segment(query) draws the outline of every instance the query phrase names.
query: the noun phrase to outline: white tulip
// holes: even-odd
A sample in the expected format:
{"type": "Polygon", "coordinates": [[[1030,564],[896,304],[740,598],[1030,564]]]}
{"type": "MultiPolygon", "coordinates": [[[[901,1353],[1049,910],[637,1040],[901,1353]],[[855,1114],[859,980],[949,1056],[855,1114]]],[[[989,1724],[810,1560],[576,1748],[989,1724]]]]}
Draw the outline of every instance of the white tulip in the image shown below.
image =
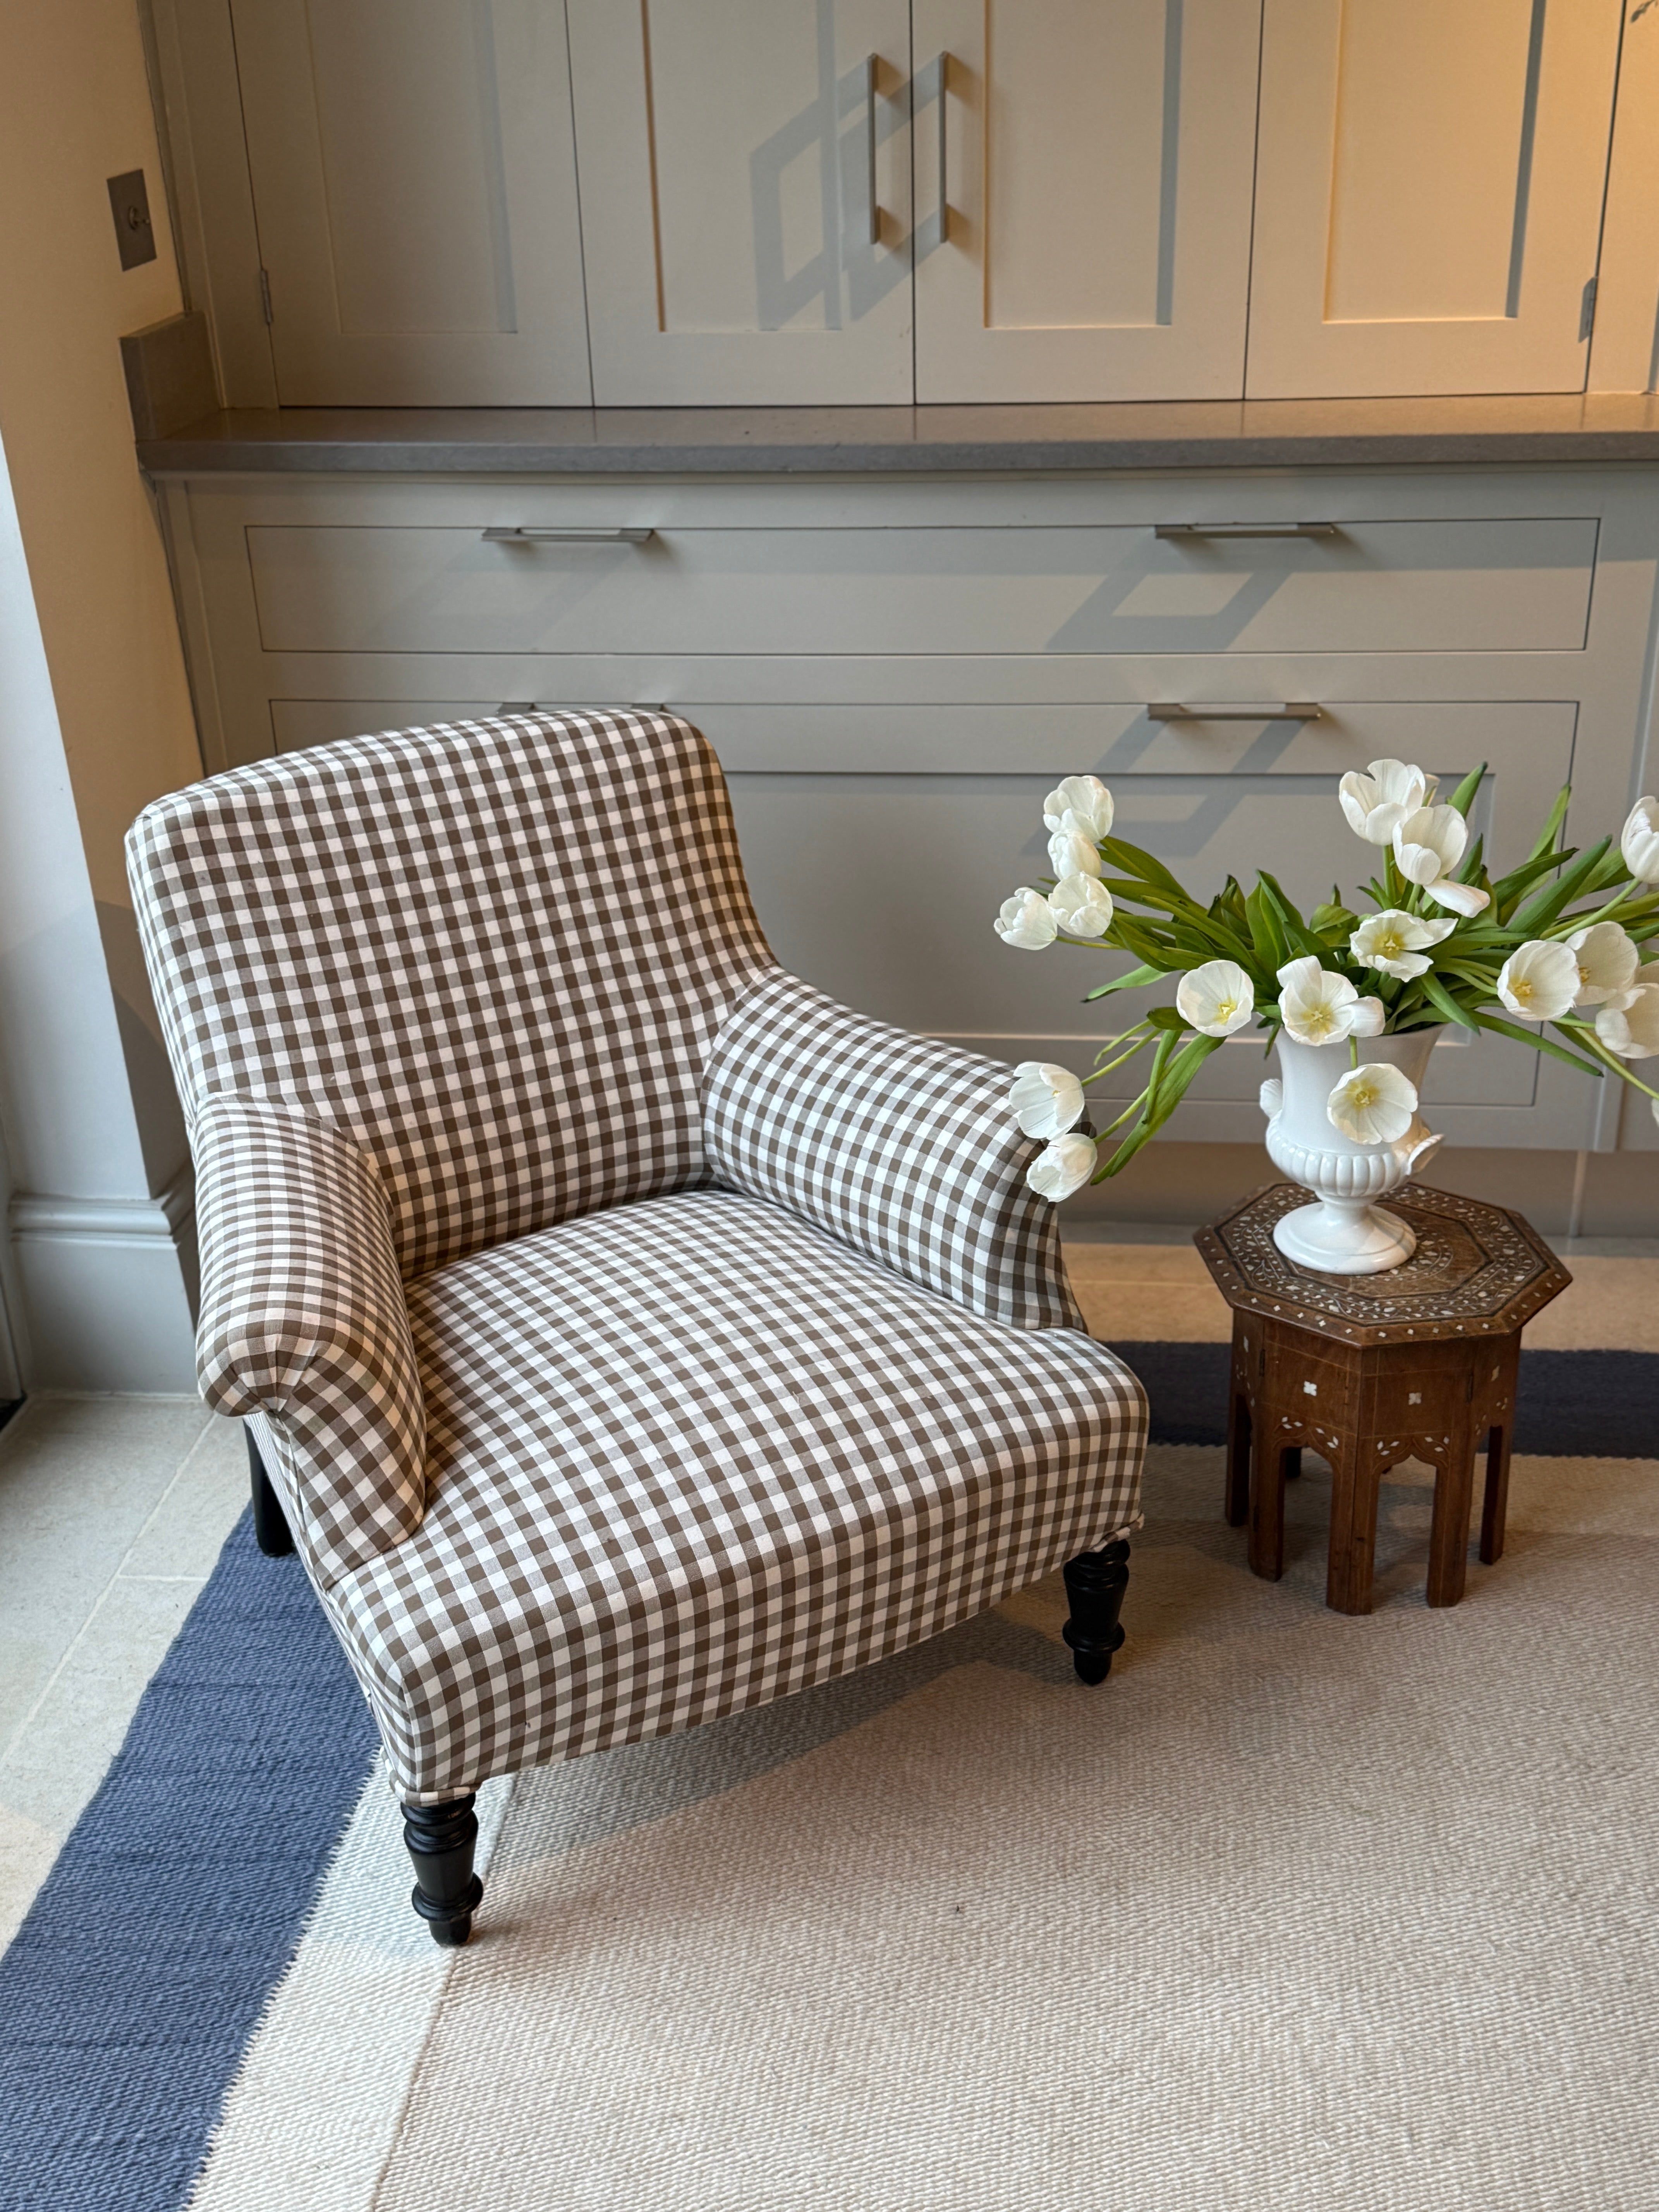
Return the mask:
{"type": "Polygon", "coordinates": [[[1092,775],[1068,776],[1044,799],[1044,825],[1051,831],[1060,830],[1068,813],[1079,827],[1097,842],[1110,835],[1115,816],[1115,803],[1110,791],[1092,775]]]}
{"type": "Polygon", "coordinates": [[[1115,908],[1111,895],[1097,879],[1085,874],[1075,873],[1061,878],[1047,902],[1060,929],[1077,937],[1098,938],[1103,935],[1112,922],[1115,908]]]}
{"type": "Polygon", "coordinates": [[[1456,922],[1422,920],[1398,909],[1389,909],[1367,918],[1350,937],[1348,948],[1358,963],[1401,980],[1410,980],[1427,971],[1432,964],[1425,950],[1440,943],[1455,929],[1456,922]]]}
{"type": "Polygon", "coordinates": [[[1636,975],[1635,986],[1598,1010],[1595,1018],[1596,1033],[1605,1047],[1620,1058],[1632,1060],[1659,1055],[1659,961],[1644,966],[1636,975]]]}
{"type": "Polygon", "coordinates": [[[1624,826],[1620,842],[1621,854],[1633,878],[1647,884],[1659,884],[1659,799],[1650,794],[1639,799],[1624,826]]]}
{"type": "Polygon", "coordinates": [[[1076,816],[1068,812],[1049,839],[1048,849],[1051,870],[1058,879],[1079,873],[1098,878],[1102,872],[1102,862],[1093,837],[1076,816]]]}
{"type": "Polygon", "coordinates": [[[1339,787],[1340,802],[1351,827],[1367,842],[1381,846],[1389,843],[1399,823],[1427,804],[1434,791],[1434,780],[1426,776],[1421,769],[1390,758],[1372,762],[1364,775],[1354,771],[1342,776],[1339,787]]]}
{"type": "Polygon", "coordinates": [[[1471,918],[1480,914],[1490,902],[1490,894],[1480,887],[1456,882],[1448,876],[1425,887],[1428,897],[1466,918],[1471,918]]]}
{"type": "Polygon", "coordinates": [[[1060,1202],[1089,1181],[1095,1169],[1097,1152],[1093,1140],[1073,1133],[1061,1135],[1048,1143],[1028,1169],[1025,1179],[1028,1187],[1052,1202],[1060,1202]]]}
{"type": "Polygon", "coordinates": [[[1392,1144],[1404,1137],[1413,1124],[1418,1109],[1418,1093],[1409,1079],[1391,1065],[1382,1063],[1358,1066],[1346,1073],[1328,1097],[1327,1117],[1341,1133],[1358,1144],[1392,1144]]]}
{"type": "Polygon", "coordinates": [[[1397,865],[1407,880],[1425,888],[1437,902],[1466,916],[1480,913],[1489,902],[1489,894],[1475,887],[1451,881],[1468,845],[1468,826],[1463,817],[1450,805],[1430,805],[1404,817],[1393,831],[1393,846],[1397,865]]]}
{"type": "Polygon", "coordinates": [[[1297,1042],[1316,1046],[1342,1040],[1352,1036],[1380,1034],[1387,1014],[1380,999],[1360,997],[1352,980],[1323,968],[1316,956],[1304,956],[1279,969],[1278,979],[1284,988],[1278,1005],[1286,1033],[1297,1042]]]}
{"type": "Polygon", "coordinates": [[[1054,1064],[1025,1062],[1016,1066],[1009,1099],[1020,1130],[1029,1137],[1050,1139],[1072,1129],[1084,1114],[1085,1102],[1081,1082],[1066,1068],[1054,1064]]]}
{"type": "Polygon", "coordinates": [[[1392,834],[1392,843],[1399,869],[1409,882],[1427,886],[1454,870],[1461,862],[1467,846],[1468,830],[1464,817],[1449,805],[1422,807],[1402,817],[1392,834]]]}
{"type": "Polygon", "coordinates": [[[1042,949],[1054,942],[1058,925],[1044,896],[1027,887],[1021,887],[1002,905],[994,926],[1002,941],[1020,949],[1042,949]]]}
{"type": "Polygon", "coordinates": [[[1525,1019],[1541,1023],[1559,1020],[1572,1008],[1579,987],[1578,962],[1566,944],[1549,940],[1528,940],[1508,958],[1497,979],[1497,993],[1503,1004],[1511,1012],[1525,1019]]]}
{"type": "Polygon", "coordinates": [[[1254,989],[1248,974],[1235,963],[1215,959],[1184,974],[1176,989],[1176,1006],[1186,1023],[1203,1035],[1222,1037],[1233,1034],[1251,1020],[1255,1011],[1254,989]]]}
{"type": "Polygon", "coordinates": [[[1579,982],[1575,1002],[1580,1009],[1601,1005],[1619,996],[1630,986],[1640,959],[1638,946],[1618,923],[1609,920],[1590,925],[1565,940],[1577,957],[1579,982]]]}

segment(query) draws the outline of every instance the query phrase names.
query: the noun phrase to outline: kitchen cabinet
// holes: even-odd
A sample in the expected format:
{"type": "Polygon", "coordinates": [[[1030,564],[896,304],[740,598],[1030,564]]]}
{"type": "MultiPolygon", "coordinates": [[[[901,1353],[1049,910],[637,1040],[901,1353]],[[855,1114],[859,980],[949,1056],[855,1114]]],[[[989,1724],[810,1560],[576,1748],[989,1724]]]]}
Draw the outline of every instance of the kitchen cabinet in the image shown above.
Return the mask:
{"type": "Polygon", "coordinates": [[[916,397],[921,403],[1236,398],[1243,383],[1260,18],[1260,0],[914,0],[916,176],[916,397]]]}
{"type": "Polygon", "coordinates": [[[1598,0],[152,0],[184,261],[195,299],[210,311],[228,405],[890,405],[1547,393],[1647,387],[1656,373],[1652,146],[1659,143],[1659,9],[1598,0]]]}
{"type": "Polygon", "coordinates": [[[913,393],[908,0],[570,0],[568,13],[594,390],[598,404],[908,404],[913,393]]]}
{"type": "Polygon", "coordinates": [[[1584,389],[1622,15],[1616,0],[1266,0],[1247,390],[1250,398],[1569,392],[1584,389]]]}
{"type": "Polygon", "coordinates": [[[233,0],[235,50],[278,398],[283,404],[587,404],[590,394],[565,33],[561,9],[534,0],[233,0]]]}

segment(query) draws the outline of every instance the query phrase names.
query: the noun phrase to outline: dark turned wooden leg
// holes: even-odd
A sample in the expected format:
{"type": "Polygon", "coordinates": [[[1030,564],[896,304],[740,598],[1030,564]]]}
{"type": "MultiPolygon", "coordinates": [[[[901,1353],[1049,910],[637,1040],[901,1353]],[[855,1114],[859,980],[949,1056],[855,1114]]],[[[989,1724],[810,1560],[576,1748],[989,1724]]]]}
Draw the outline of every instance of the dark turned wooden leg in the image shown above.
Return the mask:
{"type": "Polygon", "coordinates": [[[473,1873],[473,1856],[478,1830],[473,1812],[474,1796],[471,1794],[434,1807],[404,1805],[404,1838],[417,1877],[410,1899],[416,1913],[428,1923],[435,1942],[447,1947],[465,1946],[471,1933],[471,1916],[483,1898],[483,1883],[473,1873]]]}
{"type": "Polygon", "coordinates": [[[1085,1684],[1097,1685],[1107,1678],[1113,1656],[1125,1641],[1125,1632],[1119,1624],[1119,1613],[1128,1579],[1129,1543],[1120,1539],[1097,1551],[1077,1556],[1064,1565],[1063,1574],[1071,1612],[1061,1633],[1073,1651],[1077,1674],[1085,1684]]]}
{"type": "Polygon", "coordinates": [[[1502,1557],[1504,1547],[1510,1452],[1510,1425],[1507,1422],[1492,1427],[1487,1437],[1486,1465],[1479,1556],[1484,1565],[1493,1565],[1502,1557]]]}
{"type": "Polygon", "coordinates": [[[1284,1565],[1284,1487],[1287,1462],[1294,1455],[1294,1448],[1276,1448],[1264,1441],[1255,1455],[1249,1508],[1248,1559],[1252,1572],[1263,1578],[1277,1580],[1282,1576],[1284,1565]]]}
{"type": "Polygon", "coordinates": [[[1226,1522],[1234,1528],[1244,1526],[1248,1518],[1252,1440],[1252,1422],[1249,1400],[1241,1393],[1234,1392],[1230,1407],[1224,1510],[1226,1522]]]}
{"type": "Polygon", "coordinates": [[[268,1558],[291,1555],[296,1548],[280,1503],[264,1466],[251,1429],[245,1429],[250,1470],[252,1510],[256,1540],[259,1551],[268,1558]]]}

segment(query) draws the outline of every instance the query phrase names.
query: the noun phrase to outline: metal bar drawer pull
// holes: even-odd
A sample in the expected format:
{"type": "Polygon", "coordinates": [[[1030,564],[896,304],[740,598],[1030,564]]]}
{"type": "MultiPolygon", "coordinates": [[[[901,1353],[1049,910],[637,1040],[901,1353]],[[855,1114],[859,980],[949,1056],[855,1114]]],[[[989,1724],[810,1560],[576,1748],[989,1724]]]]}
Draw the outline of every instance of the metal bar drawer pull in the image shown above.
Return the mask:
{"type": "Polygon", "coordinates": [[[1161,540],[1257,538],[1267,539],[1329,538],[1340,534],[1340,526],[1334,523],[1314,521],[1279,524],[1219,523],[1216,524],[1182,523],[1156,524],[1154,530],[1155,538],[1161,540]]]}
{"type": "Polygon", "coordinates": [[[656,534],[652,527],[548,526],[489,526],[480,533],[484,542],[518,544],[555,543],[623,543],[641,544],[650,541],[656,534]]]}
{"type": "Polygon", "coordinates": [[[1155,722],[1230,720],[1260,721],[1309,721],[1322,718],[1323,710],[1320,703],[1304,701],[1260,705],[1214,704],[1209,705],[1157,702],[1148,703],[1146,709],[1148,719],[1155,722]]]}
{"type": "Polygon", "coordinates": [[[877,115],[878,58],[873,52],[866,58],[866,77],[867,183],[869,244],[878,247],[881,240],[881,213],[878,198],[877,160],[878,119],[877,115]]]}

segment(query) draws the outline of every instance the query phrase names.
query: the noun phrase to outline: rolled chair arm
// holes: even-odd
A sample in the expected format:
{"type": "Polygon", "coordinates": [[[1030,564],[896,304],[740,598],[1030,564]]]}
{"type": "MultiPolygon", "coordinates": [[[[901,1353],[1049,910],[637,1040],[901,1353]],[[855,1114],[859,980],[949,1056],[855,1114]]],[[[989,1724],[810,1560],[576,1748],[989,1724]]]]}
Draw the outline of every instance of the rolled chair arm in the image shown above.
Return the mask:
{"type": "Polygon", "coordinates": [[[203,1272],[197,1370],[204,1399],[221,1414],[264,1416],[283,1464],[273,1470],[299,1518],[295,1534],[325,1583],[403,1542],[420,1527],[425,1507],[425,1419],[419,1376],[385,1194],[374,1159],[349,1136],[305,1111],[276,1102],[216,1094],[204,1103],[192,1133],[203,1272]]]}
{"type": "Polygon", "coordinates": [[[738,1000],[715,1036],[702,1082],[705,1156],[718,1182],[781,1206],[891,1270],[983,1316],[1026,1329],[1085,1327],[1064,1272],[1054,1206],[1026,1187],[1024,1171],[1041,1146],[1020,1133],[1009,1104],[1010,1069],[998,1062],[860,1017],[793,975],[777,971],[738,1000]]]}

